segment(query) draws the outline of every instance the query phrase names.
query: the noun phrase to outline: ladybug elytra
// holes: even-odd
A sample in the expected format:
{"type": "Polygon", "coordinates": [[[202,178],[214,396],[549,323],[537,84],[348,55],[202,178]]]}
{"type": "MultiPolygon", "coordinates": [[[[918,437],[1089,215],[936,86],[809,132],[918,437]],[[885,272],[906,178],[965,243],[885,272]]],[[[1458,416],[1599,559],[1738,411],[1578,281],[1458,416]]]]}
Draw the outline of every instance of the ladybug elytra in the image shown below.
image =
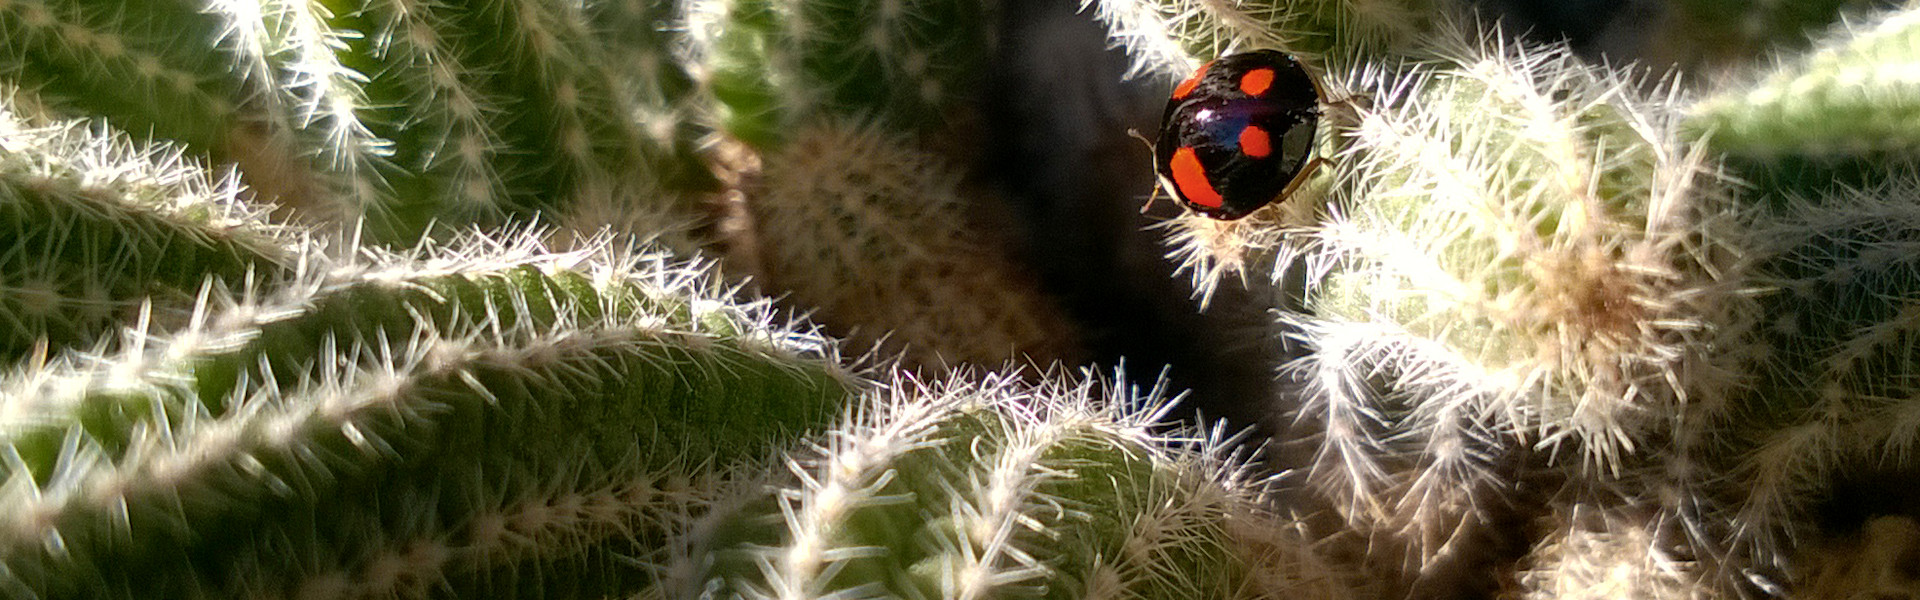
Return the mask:
{"type": "Polygon", "coordinates": [[[1226,55],[1206,64],[1176,87],[1164,111],[1162,128],[1154,149],[1156,170],[1162,185],[1182,206],[1212,218],[1227,220],[1240,218],[1291,192],[1296,180],[1313,166],[1314,139],[1323,99],[1318,82],[1290,55],[1269,49],[1226,55]]]}

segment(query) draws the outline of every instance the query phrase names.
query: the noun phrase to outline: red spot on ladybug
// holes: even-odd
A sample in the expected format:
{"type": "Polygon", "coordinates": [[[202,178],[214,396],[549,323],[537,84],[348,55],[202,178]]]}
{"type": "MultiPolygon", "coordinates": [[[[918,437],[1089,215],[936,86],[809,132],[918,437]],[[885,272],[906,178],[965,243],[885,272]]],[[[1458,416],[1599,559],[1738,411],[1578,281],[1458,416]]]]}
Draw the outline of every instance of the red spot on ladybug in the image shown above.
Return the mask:
{"type": "Polygon", "coordinates": [[[1247,72],[1239,78],[1239,87],[1242,92],[1250,96],[1260,96],[1268,90],[1274,81],[1276,72],[1269,68],[1259,68],[1247,72]]]}
{"type": "Polygon", "coordinates": [[[1212,63],[1212,61],[1203,65],[1198,69],[1188,78],[1179,84],[1175,89],[1172,98],[1177,99],[1184,98],[1192,94],[1195,89],[1204,77],[1212,63]]]}
{"type": "Polygon", "coordinates": [[[1174,199],[1187,209],[1215,219],[1239,219],[1285,196],[1313,165],[1325,164],[1326,160],[1313,157],[1314,140],[1325,99],[1314,76],[1289,55],[1270,49],[1221,56],[1203,66],[1177,87],[1166,106],[1154,153],[1157,174],[1174,199]]]}
{"type": "Polygon", "coordinates": [[[1271,154],[1272,150],[1269,133],[1257,126],[1249,125],[1242,129],[1238,136],[1238,142],[1242,153],[1255,158],[1264,158],[1271,154]]]}
{"type": "Polygon", "coordinates": [[[1221,207],[1223,199],[1208,180],[1206,171],[1192,148],[1184,146],[1175,152],[1169,164],[1173,180],[1181,198],[1190,203],[1206,207],[1221,207]]]}

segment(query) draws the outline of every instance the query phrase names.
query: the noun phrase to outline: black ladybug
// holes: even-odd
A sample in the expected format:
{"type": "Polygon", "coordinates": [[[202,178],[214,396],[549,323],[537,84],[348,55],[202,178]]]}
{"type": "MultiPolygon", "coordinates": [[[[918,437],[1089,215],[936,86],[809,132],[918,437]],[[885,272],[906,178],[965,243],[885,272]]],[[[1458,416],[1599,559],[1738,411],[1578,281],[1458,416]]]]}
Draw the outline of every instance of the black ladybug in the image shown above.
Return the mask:
{"type": "Polygon", "coordinates": [[[1155,149],[1156,169],[1162,184],[1183,206],[1212,218],[1227,220],[1240,218],[1290,192],[1294,181],[1313,164],[1314,138],[1323,100],[1318,82],[1291,56],[1271,49],[1226,55],[1206,64],[1176,87],[1164,111],[1162,128],[1155,149]]]}

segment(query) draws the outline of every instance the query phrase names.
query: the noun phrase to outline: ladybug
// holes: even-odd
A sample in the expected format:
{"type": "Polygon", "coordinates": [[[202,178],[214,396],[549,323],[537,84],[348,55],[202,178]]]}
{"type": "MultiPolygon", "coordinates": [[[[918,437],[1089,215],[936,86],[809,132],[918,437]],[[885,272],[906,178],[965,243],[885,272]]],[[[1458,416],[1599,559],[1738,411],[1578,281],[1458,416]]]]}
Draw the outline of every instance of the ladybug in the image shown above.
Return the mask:
{"type": "Polygon", "coordinates": [[[1154,156],[1160,183],[1179,203],[1189,209],[1215,219],[1234,220],[1287,195],[1321,159],[1311,158],[1324,95],[1317,80],[1293,57],[1274,50],[1259,50],[1223,56],[1202,66],[1174,89],[1165,109],[1154,156]]]}

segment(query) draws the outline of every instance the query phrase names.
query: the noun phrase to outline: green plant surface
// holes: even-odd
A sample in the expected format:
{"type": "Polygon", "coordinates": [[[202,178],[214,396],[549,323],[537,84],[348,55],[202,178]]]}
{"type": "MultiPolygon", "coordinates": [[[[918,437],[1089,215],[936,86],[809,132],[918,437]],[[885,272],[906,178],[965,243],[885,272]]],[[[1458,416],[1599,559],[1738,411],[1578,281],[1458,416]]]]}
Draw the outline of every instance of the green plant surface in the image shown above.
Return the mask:
{"type": "Polygon", "coordinates": [[[1113,41],[1126,47],[1133,60],[1131,74],[1148,74],[1170,82],[1183,79],[1201,64],[1225,53],[1258,49],[1279,49],[1303,60],[1309,67],[1323,74],[1354,67],[1366,60],[1402,55],[1416,47],[1419,35],[1445,21],[1455,7],[1450,2],[1427,0],[1261,0],[1250,2],[1222,3],[1199,0],[1082,0],[1109,27],[1113,41]]]}
{"type": "MultiPolygon", "coordinates": [[[[135,3],[23,0],[0,5],[0,26],[14,39],[0,56],[0,78],[39,94],[55,109],[70,115],[102,117],[117,127],[180,142],[194,155],[239,167],[249,186],[302,209],[306,218],[357,224],[363,219],[369,238],[403,248],[442,225],[444,234],[470,223],[496,224],[577,203],[614,204],[674,217],[661,220],[661,227],[698,221],[689,193],[710,189],[713,182],[689,161],[684,141],[647,137],[632,116],[640,99],[627,86],[637,82],[616,64],[579,4],[537,1],[442,2],[435,0],[223,0],[201,4],[176,0],[135,3]]],[[[651,76],[684,79],[685,74],[656,70],[651,76]]]]}
{"type": "Polygon", "coordinates": [[[1150,598],[1211,598],[1346,597],[1354,583],[1306,551],[1282,520],[1258,513],[1257,492],[1219,451],[1219,439],[1169,437],[1147,431],[1158,411],[1123,409],[1133,399],[1118,391],[1103,394],[1086,384],[1031,388],[991,374],[983,379],[928,384],[900,379],[828,437],[817,455],[792,461],[793,482],[762,499],[713,515],[712,571],[701,578],[712,592],[742,597],[1059,598],[1118,596],[1150,598]]]}
{"type": "Polygon", "coordinates": [[[693,0],[687,10],[699,19],[691,23],[706,55],[707,82],[723,110],[718,119],[725,132],[760,149],[782,144],[794,128],[822,115],[875,119],[902,133],[938,130],[967,105],[991,54],[990,27],[997,15],[996,2],[977,0],[806,0],[794,3],[760,0],[693,0]]]}
{"type": "Polygon", "coordinates": [[[732,303],[702,270],[653,256],[585,252],[548,255],[526,241],[491,246],[478,237],[450,246],[332,263],[282,290],[218,290],[183,331],[133,331],[126,351],[103,358],[69,356],[11,375],[5,386],[0,432],[7,520],[0,546],[5,590],[30,597],[255,595],[301,597],[360,591],[380,595],[430,589],[508,590],[549,580],[604,579],[604,587],[576,590],[589,597],[636,588],[652,578],[644,568],[603,569],[610,557],[656,547],[688,498],[711,494],[719,473],[765,456],[834,415],[853,381],[830,362],[831,346],[774,323],[764,304],[732,303]],[[668,489],[675,481],[703,482],[688,489],[668,489]],[[516,513],[551,521],[511,522],[516,513]],[[389,573],[395,561],[414,571],[389,573]],[[435,560],[400,560],[418,552],[435,560]]]}
{"type": "Polygon", "coordinates": [[[1202,303],[1253,302],[1273,391],[1242,399],[1289,428],[1271,441],[1170,424],[1167,391],[1024,364],[1082,359],[1081,336],[993,230],[993,186],[980,184],[982,91],[1009,3],[954,0],[153,0],[0,0],[0,361],[0,596],[38,599],[159,597],[924,598],[1836,598],[1900,590],[1919,495],[1905,493],[1920,416],[1912,406],[1920,192],[1912,87],[1916,8],[1867,13],[1865,2],[1678,2],[1645,56],[1679,65],[1603,62],[1504,32],[1470,4],[1443,0],[1086,0],[1148,85],[1172,83],[1220,54],[1269,47],[1297,55],[1322,82],[1316,168],[1290,199],[1231,223],[1189,215],[1165,222],[1169,251],[1202,303]],[[713,274],[702,253],[713,250],[779,303],[713,274]],[[899,359],[846,361],[827,330],[856,352],[899,359]]]}
{"type": "Polygon", "coordinates": [[[1746,156],[1803,155],[1832,160],[1846,156],[1879,153],[1908,153],[1920,147],[1920,131],[1915,131],[1913,115],[1920,109],[1920,82],[1911,74],[1920,58],[1920,17],[1910,11],[1894,13],[1844,27],[1811,50],[1766,73],[1756,83],[1726,90],[1693,106],[1690,126],[1706,133],[1717,151],[1746,156]]]}
{"type": "Polygon", "coordinates": [[[188,311],[208,278],[274,278],[289,269],[301,237],[298,231],[264,222],[264,207],[253,204],[235,178],[216,176],[174,145],[138,143],[98,122],[62,121],[39,117],[13,92],[0,92],[0,240],[7,240],[0,250],[0,363],[11,363],[36,350],[55,352],[87,346],[118,325],[141,317],[175,321],[188,311]]]}

